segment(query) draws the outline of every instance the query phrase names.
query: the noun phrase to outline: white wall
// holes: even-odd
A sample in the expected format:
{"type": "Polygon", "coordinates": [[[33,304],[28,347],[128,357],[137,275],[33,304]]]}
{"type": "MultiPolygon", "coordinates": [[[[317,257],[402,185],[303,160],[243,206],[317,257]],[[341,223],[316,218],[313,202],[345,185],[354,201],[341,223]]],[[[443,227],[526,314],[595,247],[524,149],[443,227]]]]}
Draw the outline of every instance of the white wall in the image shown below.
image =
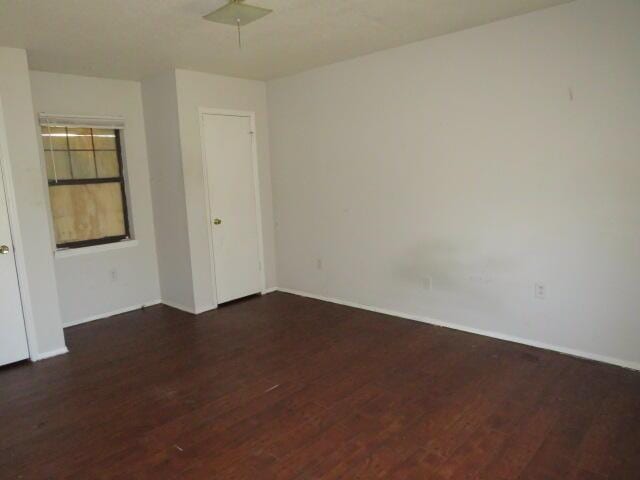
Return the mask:
{"type": "Polygon", "coordinates": [[[36,358],[61,353],[66,350],[60,316],[52,252],[50,246],[51,238],[48,224],[45,191],[45,179],[41,167],[26,54],[24,50],[0,47],[0,99],[3,111],[3,121],[6,131],[6,146],[11,166],[19,223],[18,232],[22,240],[22,251],[17,251],[15,255],[23,260],[26,272],[26,286],[31,299],[24,305],[27,321],[31,358],[36,358]]]}
{"type": "Polygon", "coordinates": [[[195,310],[200,311],[208,309],[216,303],[209,260],[209,243],[208,236],[209,220],[206,214],[206,197],[203,176],[199,107],[250,111],[256,113],[256,131],[259,177],[262,211],[265,266],[267,288],[276,286],[276,280],[270,164],[267,117],[266,86],[264,82],[227,77],[183,70],[176,70],[176,76],[178,109],[182,155],[182,167],[184,175],[184,189],[186,193],[186,199],[195,310]]]}
{"type": "Polygon", "coordinates": [[[640,2],[584,0],[268,82],[279,286],[409,314],[576,351],[640,368],[640,78],[640,2]],[[541,282],[548,288],[545,300],[534,299],[534,282],[541,282]]]}
{"type": "Polygon", "coordinates": [[[142,87],[146,130],[149,153],[158,260],[161,290],[161,296],[164,302],[189,311],[195,310],[187,220],[185,194],[182,170],[182,160],[180,144],[175,70],[142,81],[142,87]]]}
{"type": "MultiPolygon", "coordinates": [[[[58,114],[97,116],[124,116],[124,146],[125,166],[128,188],[129,218],[136,246],[127,247],[69,257],[56,258],[55,265],[63,323],[68,324],[159,301],[160,296],[147,152],[140,82],[113,80],[31,71],[31,84],[35,111],[58,114]]],[[[54,247],[53,243],[47,246],[49,254],[54,247]]]]}

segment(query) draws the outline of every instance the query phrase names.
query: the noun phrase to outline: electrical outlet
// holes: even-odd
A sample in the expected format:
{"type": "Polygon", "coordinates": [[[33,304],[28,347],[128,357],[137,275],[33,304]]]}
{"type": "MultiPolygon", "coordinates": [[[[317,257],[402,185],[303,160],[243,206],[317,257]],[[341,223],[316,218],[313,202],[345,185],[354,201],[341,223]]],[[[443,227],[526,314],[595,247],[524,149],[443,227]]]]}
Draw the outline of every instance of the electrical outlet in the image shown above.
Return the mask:
{"type": "Polygon", "coordinates": [[[323,260],[320,258],[319,257],[316,261],[316,267],[318,270],[322,270],[323,268],[323,260]]]}
{"type": "Polygon", "coordinates": [[[430,291],[432,288],[432,277],[430,276],[425,276],[423,279],[423,286],[425,290],[430,291]]]}
{"type": "Polygon", "coordinates": [[[546,287],[544,284],[537,282],[534,287],[534,295],[536,299],[545,299],[546,297],[546,287]]]}
{"type": "Polygon", "coordinates": [[[110,278],[112,282],[116,282],[118,278],[118,273],[116,269],[112,269],[111,271],[110,269],[110,278]]]}

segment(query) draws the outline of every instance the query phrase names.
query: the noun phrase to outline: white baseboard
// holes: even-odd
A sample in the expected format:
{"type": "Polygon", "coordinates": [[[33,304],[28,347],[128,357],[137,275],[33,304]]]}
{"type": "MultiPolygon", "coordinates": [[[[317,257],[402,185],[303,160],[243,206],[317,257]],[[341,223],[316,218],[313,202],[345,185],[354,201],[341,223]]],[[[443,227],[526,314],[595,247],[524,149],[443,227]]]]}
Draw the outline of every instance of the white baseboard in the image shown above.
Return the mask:
{"type": "Polygon", "coordinates": [[[282,292],[315,299],[370,311],[416,321],[429,324],[508,341],[557,352],[573,356],[610,364],[634,370],[640,370],[640,363],[592,353],[513,336],[496,332],[473,328],[457,324],[436,320],[425,316],[417,315],[374,307],[344,300],[332,298],[287,288],[277,288],[277,290],[282,292]]]}
{"type": "Polygon", "coordinates": [[[195,315],[197,314],[196,310],[192,308],[188,307],[185,306],[175,302],[165,300],[161,300],[160,303],[163,303],[162,304],[170,307],[179,310],[195,315]]]}
{"type": "Polygon", "coordinates": [[[112,311],[99,314],[82,319],[69,322],[63,324],[63,328],[70,327],[98,320],[133,311],[138,310],[144,307],[148,307],[162,303],[162,300],[153,300],[142,304],[126,307],[112,311]]]}
{"type": "MultiPolygon", "coordinates": [[[[196,315],[210,311],[219,308],[215,305],[210,305],[200,306],[194,309],[171,301],[162,300],[160,303],[168,306],[191,314],[196,315]]],[[[263,290],[260,294],[265,295],[280,290],[276,287],[263,290]]]]}
{"type": "Polygon", "coordinates": [[[69,352],[67,347],[65,345],[65,347],[58,349],[50,351],[37,354],[36,355],[31,357],[32,362],[33,361],[38,361],[46,359],[65,354],[69,352]]]}
{"type": "Polygon", "coordinates": [[[201,306],[197,307],[193,313],[196,315],[207,312],[213,310],[217,309],[219,307],[212,305],[204,305],[206,306],[201,306]]]}

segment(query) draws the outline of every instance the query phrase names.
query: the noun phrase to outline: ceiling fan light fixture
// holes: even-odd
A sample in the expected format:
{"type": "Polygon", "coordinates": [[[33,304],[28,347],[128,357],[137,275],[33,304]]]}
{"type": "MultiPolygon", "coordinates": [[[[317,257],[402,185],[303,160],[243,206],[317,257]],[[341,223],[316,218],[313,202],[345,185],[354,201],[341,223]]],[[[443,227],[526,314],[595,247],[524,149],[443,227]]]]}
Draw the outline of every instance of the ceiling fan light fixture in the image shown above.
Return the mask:
{"type": "Polygon", "coordinates": [[[232,0],[226,5],[202,17],[206,20],[217,23],[236,26],[243,26],[253,22],[271,13],[271,9],[244,4],[242,0],[232,0]]]}

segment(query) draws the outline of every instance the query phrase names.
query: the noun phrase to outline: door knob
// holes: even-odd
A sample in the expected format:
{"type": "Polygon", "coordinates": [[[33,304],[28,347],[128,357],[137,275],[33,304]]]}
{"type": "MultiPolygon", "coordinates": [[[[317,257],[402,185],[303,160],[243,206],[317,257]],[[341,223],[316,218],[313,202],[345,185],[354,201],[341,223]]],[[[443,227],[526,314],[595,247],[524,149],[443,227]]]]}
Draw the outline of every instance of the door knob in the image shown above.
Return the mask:
{"type": "Polygon", "coordinates": [[[213,224],[216,225],[220,225],[222,222],[222,220],[218,218],[216,218],[213,220],[213,224]]]}
{"type": "Polygon", "coordinates": [[[0,255],[4,255],[8,254],[10,250],[8,246],[7,245],[4,245],[0,246],[0,255]]]}

